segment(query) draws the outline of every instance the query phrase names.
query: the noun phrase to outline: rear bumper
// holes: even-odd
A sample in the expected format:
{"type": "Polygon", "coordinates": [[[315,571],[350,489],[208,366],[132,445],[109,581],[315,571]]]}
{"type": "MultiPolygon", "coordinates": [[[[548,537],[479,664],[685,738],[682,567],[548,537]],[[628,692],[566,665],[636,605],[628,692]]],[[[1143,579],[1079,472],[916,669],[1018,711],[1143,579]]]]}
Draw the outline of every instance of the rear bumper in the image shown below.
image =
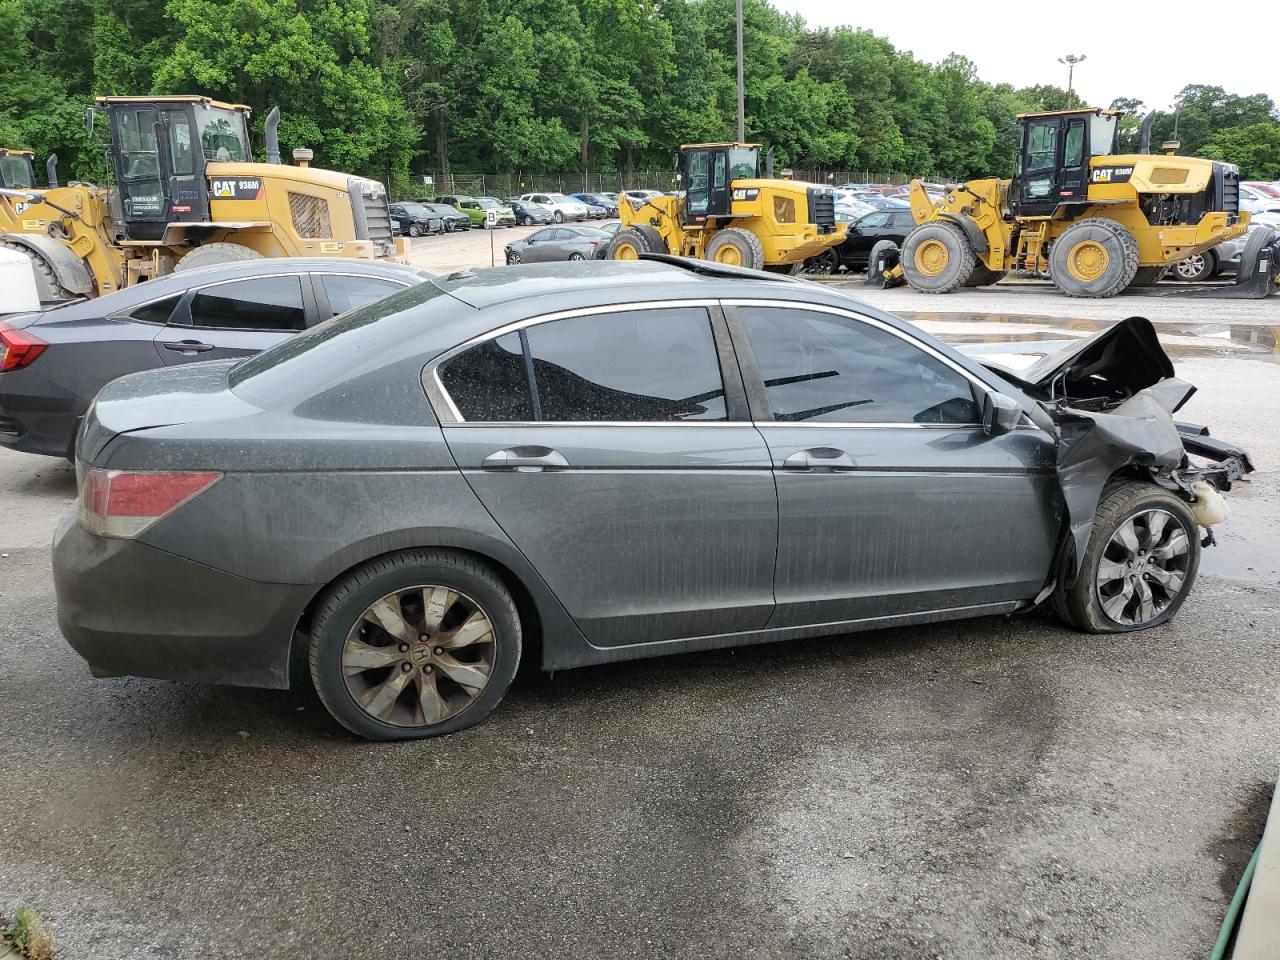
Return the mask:
{"type": "Polygon", "coordinates": [[[61,457],[70,457],[79,423],[88,405],[84,399],[30,369],[17,369],[0,374],[0,445],[23,452],[61,457]]]}
{"type": "Polygon", "coordinates": [[[53,542],[53,568],[59,626],[65,638],[97,676],[135,676],[284,689],[289,686],[289,653],[295,627],[314,587],[249,581],[135,541],[95,537],[78,525],[74,504],[62,517],[53,542]]]}

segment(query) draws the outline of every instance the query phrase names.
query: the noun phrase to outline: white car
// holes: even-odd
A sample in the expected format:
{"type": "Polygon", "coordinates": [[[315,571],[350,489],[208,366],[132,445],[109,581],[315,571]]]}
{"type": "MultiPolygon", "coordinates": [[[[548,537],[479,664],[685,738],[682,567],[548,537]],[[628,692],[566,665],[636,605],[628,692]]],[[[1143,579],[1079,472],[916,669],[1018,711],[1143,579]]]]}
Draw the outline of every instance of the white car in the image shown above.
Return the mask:
{"type": "Polygon", "coordinates": [[[633,207],[641,205],[653,199],[664,195],[661,191],[651,190],[627,190],[622,192],[621,196],[627,198],[633,207]]]}
{"type": "Polygon", "coordinates": [[[585,205],[561,193],[528,193],[520,196],[519,200],[539,206],[551,214],[555,222],[560,223],[570,220],[585,221],[588,217],[588,209],[585,205]]]}
{"type": "Polygon", "coordinates": [[[1256,215],[1265,213],[1272,214],[1280,214],[1280,197],[1273,196],[1256,187],[1242,182],[1239,186],[1240,209],[1256,215]]]}

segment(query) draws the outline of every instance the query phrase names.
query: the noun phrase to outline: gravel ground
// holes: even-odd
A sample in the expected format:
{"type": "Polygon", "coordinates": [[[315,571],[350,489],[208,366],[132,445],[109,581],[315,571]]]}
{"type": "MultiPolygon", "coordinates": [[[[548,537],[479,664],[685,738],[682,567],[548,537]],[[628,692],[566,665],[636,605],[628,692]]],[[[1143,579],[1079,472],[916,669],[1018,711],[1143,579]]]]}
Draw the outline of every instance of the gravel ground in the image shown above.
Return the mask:
{"type": "MultiPolygon", "coordinates": [[[[1179,363],[1179,374],[1202,387],[1185,412],[1254,452],[1261,472],[1231,498],[1236,514],[1205,558],[1195,593],[1175,622],[1132,637],[1091,637],[1067,631],[1045,616],[981,620],[522,677],[489,722],[458,735],[423,743],[375,745],[353,740],[328,719],[313,695],[93,678],[58,635],[46,548],[56,517],[75,492],[67,465],[0,450],[0,913],[24,902],[49,915],[64,958],[325,957],[741,957],[1187,960],[1207,956],[1230,893],[1260,833],[1278,767],[1280,582],[1277,404],[1280,365],[1257,352],[1220,354],[1213,343],[1179,363]]],[[[963,325],[938,319],[939,333],[961,335],[963,325]]]]}

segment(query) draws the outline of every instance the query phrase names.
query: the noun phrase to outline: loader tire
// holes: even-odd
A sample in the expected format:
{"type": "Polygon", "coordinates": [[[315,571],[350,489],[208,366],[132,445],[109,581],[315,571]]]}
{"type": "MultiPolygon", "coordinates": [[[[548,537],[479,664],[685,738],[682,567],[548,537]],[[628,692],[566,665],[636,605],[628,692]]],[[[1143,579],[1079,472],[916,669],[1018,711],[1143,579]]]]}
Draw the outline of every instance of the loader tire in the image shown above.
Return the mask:
{"type": "Polygon", "coordinates": [[[60,284],[53,268],[39,253],[25,246],[9,242],[0,242],[0,248],[23,255],[31,262],[35,279],[37,294],[42,304],[56,301],[77,299],[78,295],[67,289],[60,284]]]}
{"type": "Polygon", "coordinates": [[[651,237],[646,232],[635,227],[626,227],[618,231],[609,243],[606,255],[606,259],[630,261],[638,260],[641,254],[648,253],[666,253],[664,246],[654,247],[651,237]]]}
{"type": "Polygon", "coordinates": [[[1136,240],[1128,229],[1118,222],[1101,218],[1088,218],[1072,225],[1053,243],[1049,253],[1051,279],[1061,292],[1068,296],[1082,298],[1107,298],[1117,295],[1131,285],[1139,268],[1139,253],[1136,240]]]}
{"type": "Polygon", "coordinates": [[[175,272],[226,263],[262,259],[262,254],[244,245],[231,242],[216,242],[201,246],[185,254],[174,267],[175,272]]]}
{"type": "Polygon", "coordinates": [[[1154,286],[1164,275],[1168,268],[1164,266],[1158,266],[1156,267],[1139,267],[1130,286],[1135,287],[1145,287],[1154,286]]]}
{"type": "Polygon", "coordinates": [[[706,245],[703,259],[728,266],[741,266],[749,269],[760,270],[765,266],[765,256],[763,246],[758,238],[749,231],[734,226],[717,232],[706,245]]]}
{"type": "Polygon", "coordinates": [[[944,294],[967,285],[977,265],[976,255],[962,228],[946,221],[937,220],[920,224],[908,235],[903,245],[900,261],[905,277],[912,288],[921,293],[944,294]]]}
{"type": "Polygon", "coordinates": [[[999,282],[1004,276],[1004,271],[992,270],[980,262],[975,265],[973,273],[965,284],[966,287],[972,288],[992,285],[999,282]]]}
{"type": "Polygon", "coordinates": [[[1241,259],[1237,274],[1236,283],[1243,283],[1251,279],[1255,272],[1262,249],[1275,237],[1276,230],[1268,225],[1264,225],[1250,231],[1242,252],[1241,259]]]}

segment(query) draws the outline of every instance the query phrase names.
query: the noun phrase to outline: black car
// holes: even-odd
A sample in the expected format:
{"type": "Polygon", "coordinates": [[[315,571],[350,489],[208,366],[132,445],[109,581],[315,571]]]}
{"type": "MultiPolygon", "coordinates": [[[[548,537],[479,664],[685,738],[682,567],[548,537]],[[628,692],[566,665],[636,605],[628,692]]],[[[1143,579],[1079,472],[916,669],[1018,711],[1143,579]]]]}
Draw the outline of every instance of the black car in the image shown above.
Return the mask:
{"type": "Polygon", "coordinates": [[[399,233],[415,237],[444,232],[445,228],[442,214],[419,202],[398,202],[390,205],[389,212],[394,226],[399,233]]]}
{"type": "Polygon", "coordinates": [[[506,200],[507,205],[511,208],[515,216],[517,225],[539,225],[553,222],[553,215],[542,206],[518,199],[506,200]]]}
{"type": "Polygon", "coordinates": [[[910,209],[895,210],[880,210],[866,214],[849,225],[846,241],[836,247],[830,248],[806,261],[806,269],[813,271],[822,271],[834,273],[842,266],[850,269],[863,270],[867,268],[872,247],[879,241],[887,240],[901,246],[916,224],[910,209]]]}
{"type": "Polygon", "coordinates": [[[148,369],[255,354],[323,321],[423,281],[427,275],[401,264],[352,258],[278,258],[236,262],[183,271],[95,299],[74,301],[35,313],[11,315],[0,320],[0,444],[21,451],[69,458],[80,421],[101,387],[120,376],[148,369]]]}
{"type": "Polygon", "coordinates": [[[441,203],[431,199],[421,199],[416,202],[433,211],[435,215],[439,216],[443,223],[445,232],[452,232],[460,230],[469,230],[473,224],[467,215],[457,208],[445,203],[441,203]]]}

